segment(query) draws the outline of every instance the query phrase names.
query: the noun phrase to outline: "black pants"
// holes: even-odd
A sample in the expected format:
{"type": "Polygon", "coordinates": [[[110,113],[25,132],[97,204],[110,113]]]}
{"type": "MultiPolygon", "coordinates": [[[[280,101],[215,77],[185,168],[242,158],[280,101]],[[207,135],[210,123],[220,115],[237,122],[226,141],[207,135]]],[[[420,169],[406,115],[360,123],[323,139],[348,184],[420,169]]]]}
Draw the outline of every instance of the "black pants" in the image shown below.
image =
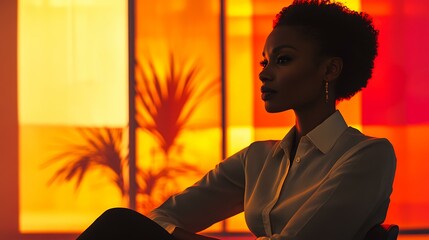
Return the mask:
{"type": "Polygon", "coordinates": [[[76,240],[101,240],[105,239],[118,240],[175,240],[166,230],[150,219],[139,213],[130,209],[124,208],[113,208],[106,211],[95,220],[76,240]]]}

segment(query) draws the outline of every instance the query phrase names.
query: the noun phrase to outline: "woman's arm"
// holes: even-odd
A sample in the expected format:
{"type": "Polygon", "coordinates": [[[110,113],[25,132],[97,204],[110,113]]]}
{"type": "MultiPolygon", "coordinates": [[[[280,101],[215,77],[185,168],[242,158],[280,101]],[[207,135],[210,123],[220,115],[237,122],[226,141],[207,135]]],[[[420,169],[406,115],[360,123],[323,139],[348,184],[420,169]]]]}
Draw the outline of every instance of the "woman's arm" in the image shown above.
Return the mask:
{"type": "Polygon", "coordinates": [[[178,227],[191,232],[198,232],[208,227],[214,223],[243,211],[244,193],[244,160],[247,149],[243,150],[233,155],[216,166],[216,168],[207,173],[203,178],[192,186],[180,193],[171,197],[159,207],[150,213],[149,217],[171,233],[178,227]]]}

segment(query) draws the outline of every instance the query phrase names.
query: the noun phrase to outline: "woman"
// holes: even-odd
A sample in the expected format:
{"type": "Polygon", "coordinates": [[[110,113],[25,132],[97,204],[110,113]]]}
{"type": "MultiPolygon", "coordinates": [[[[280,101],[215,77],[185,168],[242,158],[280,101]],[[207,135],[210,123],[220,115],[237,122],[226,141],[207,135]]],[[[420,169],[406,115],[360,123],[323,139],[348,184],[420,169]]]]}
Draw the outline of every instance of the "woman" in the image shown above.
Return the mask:
{"type": "Polygon", "coordinates": [[[369,137],[346,124],[340,112],[336,110],[336,102],[349,98],[366,86],[371,77],[377,50],[377,32],[374,28],[371,19],[365,14],[352,11],[341,4],[314,0],[297,0],[277,14],[272,31],[266,40],[262,55],[260,79],[262,83],[261,95],[266,111],[272,113],[293,110],[296,117],[296,124],[281,141],[262,141],[254,143],[220,163],[198,182],[181,193],[173,196],[149,215],[153,228],[142,223],[138,228],[153,232],[155,228],[169,236],[163,229],[177,239],[200,239],[194,232],[201,231],[214,223],[244,211],[247,225],[257,239],[287,240],[338,239],[362,240],[370,228],[384,221],[388,207],[396,165],[394,150],[388,140],[369,137]]]}

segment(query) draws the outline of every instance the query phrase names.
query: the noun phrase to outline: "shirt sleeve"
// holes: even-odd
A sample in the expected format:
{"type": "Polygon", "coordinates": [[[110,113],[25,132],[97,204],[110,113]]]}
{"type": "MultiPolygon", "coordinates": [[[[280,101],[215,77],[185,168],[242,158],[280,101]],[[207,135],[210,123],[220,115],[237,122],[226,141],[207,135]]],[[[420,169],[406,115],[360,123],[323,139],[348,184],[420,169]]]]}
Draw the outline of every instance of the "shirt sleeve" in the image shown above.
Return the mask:
{"type": "Polygon", "coordinates": [[[192,186],[180,193],[171,197],[159,207],[151,212],[148,216],[150,218],[166,229],[170,233],[174,231],[175,227],[179,227],[192,232],[198,232],[221,220],[225,219],[238,213],[243,211],[245,177],[244,176],[244,163],[247,147],[218,164],[214,169],[210,171],[200,180],[192,186]]]}
{"type": "Polygon", "coordinates": [[[359,144],[343,155],[329,173],[324,181],[309,199],[301,206],[281,232],[268,238],[274,240],[292,240],[325,239],[363,239],[365,235],[356,237],[357,232],[364,234],[374,225],[384,221],[391,192],[396,166],[396,158],[392,145],[385,139],[369,139],[359,144]],[[373,214],[379,214],[377,222],[369,223],[365,226],[367,219],[377,219],[373,214]]]}

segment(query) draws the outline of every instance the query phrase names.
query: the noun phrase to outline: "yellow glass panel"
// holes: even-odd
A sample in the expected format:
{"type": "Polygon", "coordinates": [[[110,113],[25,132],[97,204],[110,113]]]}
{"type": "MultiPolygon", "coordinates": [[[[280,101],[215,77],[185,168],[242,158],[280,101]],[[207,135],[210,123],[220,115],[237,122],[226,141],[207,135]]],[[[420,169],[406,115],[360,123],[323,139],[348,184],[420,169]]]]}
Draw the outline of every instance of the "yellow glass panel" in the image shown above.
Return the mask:
{"type": "Polygon", "coordinates": [[[128,112],[127,81],[128,77],[127,54],[127,7],[126,2],[113,0],[47,1],[19,0],[19,100],[19,108],[20,122],[28,124],[79,125],[105,125],[122,126],[127,123],[128,112]]]}
{"type": "Polygon", "coordinates": [[[245,147],[254,139],[253,120],[253,93],[252,54],[250,50],[252,47],[252,40],[250,37],[252,34],[252,5],[250,1],[246,0],[238,1],[227,1],[226,30],[227,28],[226,41],[226,53],[227,71],[226,75],[227,103],[227,155],[231,155],[236,152],[245,147]]]}
{"type": "Polygon", "coordinates": [[[334,2],[339,2],[344,4],[345,5],[349,8],[356,11],[360,11],[361,9],[361,0],[338,0],[334,2]]]}
{"type": "Polygon", "coordinates": [[[61,168],[67,166],[65,157],[47,165],[57,154],[73,151],[73,145],[89,145],[74,127],[81,126],[106,126],[125,127],[128,121],[128,112],[127,13],[127,2],[112,0],[80,0],[76,1],[56,0],[49,1],[27,0],[20,0],[18,16],[19,93],[20,155],[20,230],[25,233],[34,232],[79,232],[86,228],[102,211],[113,206],[124,206],[128,203],[122,196],[120,191],[109,178],[109,172],[104,168],[90,168],[83,179],[79,189],[75,190],[74,183],[78,178],[76,173],[70,182],[48,184],[50,180],[61,168]]]}

